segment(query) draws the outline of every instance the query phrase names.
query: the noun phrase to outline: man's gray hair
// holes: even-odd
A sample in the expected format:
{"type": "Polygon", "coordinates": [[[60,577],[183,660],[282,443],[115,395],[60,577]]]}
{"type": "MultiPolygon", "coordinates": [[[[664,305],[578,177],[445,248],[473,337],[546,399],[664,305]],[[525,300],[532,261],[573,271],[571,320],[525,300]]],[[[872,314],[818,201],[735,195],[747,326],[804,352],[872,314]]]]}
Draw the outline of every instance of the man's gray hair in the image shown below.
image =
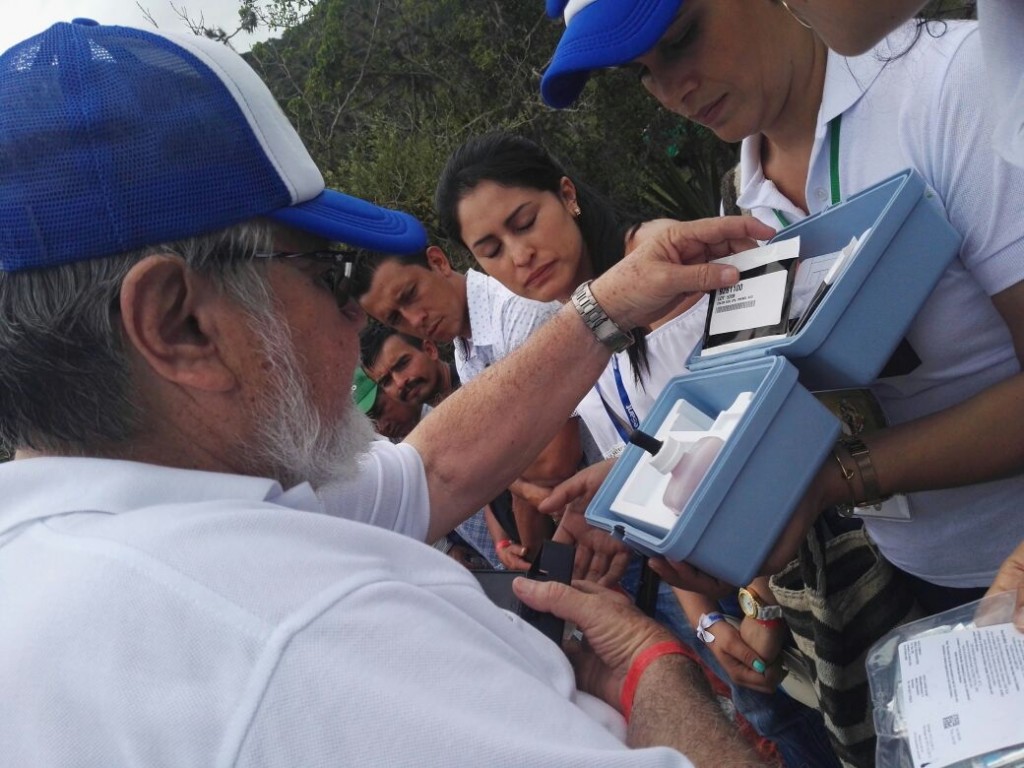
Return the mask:
{"type": "Polygon", "coordinates": [[[11,273],[0,272],[0,445],[71,455],[95,454],[128,441],[143,425],[144,417],[134,396],[130,367],[119,317],[119,299],[122,282],[134,264],[150,254],[175,254],[193,269],[210,277],[224,294],[238,302],[254,319],[271,312],[271,295],[265,279],[265,260],[252,258],[255,253],[269,251],[273,243],[270,224],[251,222],[211,234],[107,258],[89,260],[50,268],[11,273]]]}

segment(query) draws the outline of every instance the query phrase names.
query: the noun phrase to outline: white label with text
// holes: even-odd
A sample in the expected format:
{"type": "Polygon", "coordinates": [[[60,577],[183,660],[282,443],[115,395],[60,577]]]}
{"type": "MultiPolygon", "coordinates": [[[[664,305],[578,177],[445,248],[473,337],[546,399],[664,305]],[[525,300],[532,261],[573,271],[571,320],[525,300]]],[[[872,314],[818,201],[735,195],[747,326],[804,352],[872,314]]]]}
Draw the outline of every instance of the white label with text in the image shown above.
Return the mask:
{"type": "Polygon", "coordinates": [[[742,280],[732,287],[717,290],[715,297],[709,329],[710,336],[773,325],[779,323],[785,298],[787,275],[785,269],[765,275],[742,280]]]}

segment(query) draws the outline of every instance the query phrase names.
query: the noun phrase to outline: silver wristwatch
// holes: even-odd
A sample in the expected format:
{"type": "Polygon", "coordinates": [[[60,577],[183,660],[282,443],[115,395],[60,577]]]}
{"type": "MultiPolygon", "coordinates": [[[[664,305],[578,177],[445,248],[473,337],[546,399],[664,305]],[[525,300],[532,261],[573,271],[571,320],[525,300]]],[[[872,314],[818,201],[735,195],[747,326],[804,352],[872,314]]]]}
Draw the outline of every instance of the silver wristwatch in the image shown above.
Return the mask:
{"type": "Polygon", "coordinates": [[[594,297],[588,280],[577,287],[571,297],[572,304],[585,323],[599,341],[614,352],[620,352],[634,342],[632,335],[624,331],[611,319],[607,315],[594,297]]]}

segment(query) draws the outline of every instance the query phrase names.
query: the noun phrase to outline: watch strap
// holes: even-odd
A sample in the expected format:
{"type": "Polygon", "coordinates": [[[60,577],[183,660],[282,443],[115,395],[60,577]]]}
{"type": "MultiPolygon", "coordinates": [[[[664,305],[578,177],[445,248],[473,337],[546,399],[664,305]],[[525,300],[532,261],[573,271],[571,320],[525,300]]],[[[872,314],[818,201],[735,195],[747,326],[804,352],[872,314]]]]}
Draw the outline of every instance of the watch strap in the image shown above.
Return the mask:
{"type": "Polygon", "coordinates": [[[778,605],[759,605],[756,620],[763,623],[773,623],[782,619],[782,607],[778,605]]]}
{"type": "Polygon", "coordinates": [[[766,604],[760,596],[753,588],[740,588],[740,605],[743,610],[745,615],[758,621],[764,623],[773,623],[782,619],[782,610],[781,606],[772,604],[766,604]],[[743,602],[747,601],[754,606],[755,613],[751,614],[747,612],[743,602]]]}
{"type": "Polygon", "coordinates": [[[614,352],[620,352],[634,342],[633,336],[619,327],[605,312],[593,295],[589,279],[576,288],[571,297],[571,302],[578,313],[597,340],[614,352]]]}

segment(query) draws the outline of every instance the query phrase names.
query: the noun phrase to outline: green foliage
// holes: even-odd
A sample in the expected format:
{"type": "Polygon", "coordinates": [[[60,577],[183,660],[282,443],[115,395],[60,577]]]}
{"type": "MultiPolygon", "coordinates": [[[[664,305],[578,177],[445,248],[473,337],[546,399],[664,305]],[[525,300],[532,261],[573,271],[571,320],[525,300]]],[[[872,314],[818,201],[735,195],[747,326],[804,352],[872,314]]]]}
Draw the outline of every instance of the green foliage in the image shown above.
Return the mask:
{"type": "Polygon", "coordinates": [[[653,153],[667,158],[668,162],[649,162],[646,168],[647,187],[641,194],[654,206],[661,209],[674,218],[685,220],[719,215],[722,176],[736,161],[736,148],[718,140],[708,129],[663,113],[668,123],[659,129],[653,125],[647,139],[655,146],[653,153]]]}
{"type": "Polygon", "coordinates": [[[544,144],[582,178],[638,216],[705,215],[714,209],[716,180],[723,164],[732,163],[731,153],[706,133],[679,132],[679,121],[667,114],[624,72],[595,77],[576,107],[556,113],[540,101],[539,76],[561,33],[561,25],[544,17],[542,4],[533,0],[474,2],[467,0],[319,0],[276,0],[259,9],[253,0],[246,0],[241,14],[275,20],[302,19],[300,24],[285,27],[282,37],[256,45],[248,56],[292,119],[329,183],[350,193],[411,211],[430,225],[433,218],[432,199],[436,179],[448,154],[468,137],[498,128],[520,132],[544,144]],[[674,160],[665,153],[673,138],[683,149],[674,160]],[[675,176],[686,181],[682,189],[674,184],[675,176]],[[685,195],[690,188],[699,204],[685,195]]]}
{"type": "MultiPolygon", "coordinates": [[[[707,130],[684,121],[660,108],[625,70],[594,76],[575,107],[557,112],[546,107],[539,97],[539,77],[562,31],[561,23],[548,20],[537,0],[240,0],[239,28],[251,30],[259,26],[282,31],[281,37],[256,45],[246,57],[263,76],[304,139],[329,184],[356,195],[411,211],[431,226],[434,181],[451,150],[470,136],[503,127],[537,139],[565,162],[572,171],[637,217],[668,216],[687,219],[717,214],[721,175],[736,162],[735,148],[721,143],[707,130]]],[[[969,17],[975,3],[964,0],[935,0],[927,9],[932,15],[969,17]]],[[[235,33],[205,30],[213,37],[229,42],[235,33]]]]}

